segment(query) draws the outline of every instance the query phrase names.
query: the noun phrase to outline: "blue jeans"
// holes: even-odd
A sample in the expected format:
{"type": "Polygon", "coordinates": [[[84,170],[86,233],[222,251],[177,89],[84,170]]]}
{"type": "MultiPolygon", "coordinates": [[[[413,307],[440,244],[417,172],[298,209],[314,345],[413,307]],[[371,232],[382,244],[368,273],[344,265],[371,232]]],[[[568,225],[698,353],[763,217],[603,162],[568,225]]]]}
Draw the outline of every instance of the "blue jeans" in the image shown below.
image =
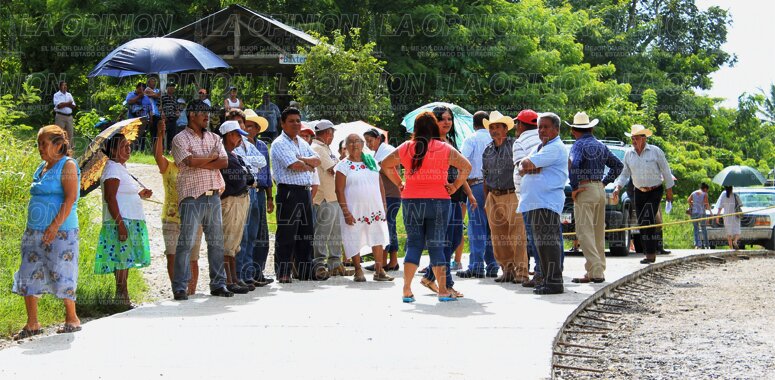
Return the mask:
{"type": "Polygon", "coordinates": [[[468,231],[470,252],[468,269],[476,274],[484,274],[485,269],[487,273],[497,273],[499,269],[498,264],[494,257],[491,234],[487,218],[484,207],[485,202],[483,184],[478,184],[470,187],[478,205],[476,209],[472,210],[469,203],[468,208],[468,231]]]}
{"type": "MultiPolygon", "coordinates": [[[[707,221],[693,222],[694,240],[694,246],[704,248],[709,246],[707,228],[707,221]]],[[[692,219],[696,219],[705,217],[704,213],[692,213],[691,216],[692,219]]]]}
{"type": "Polygon", "coordinates": [[[446,233],[449,217],[450,201],[446,199],[402,199],[404,225],[407,233],[406,252],[404,263],[418,265],[423,251],[427,246],[429,253],[431,265],[438,266],[450,263],[444,256],[444,250],[446,242],[446,233]]]}
{"type": "Polygon", "coordinates": [[[174,264],[174,275],[172,283],[172,292],[186,292],[191,275],[190,268],[190,256],[198,227],[202,226],[206,241],[210,281],[210,289],[214,290],[225,287],[226,274],[224,267],[224,244],[222,224],[221,203],[218,195],[207,196],[203,195],[196,198],[188,197],[179,202],[179,212],[181,223],[174,264]]]}
{"type": "MultiPolygon", "coordinates": [[[[462,240],[463,223],[462,208],[462,203],[456,202],[451,202],[449,208],[449,219],[446,231],[444,252],[446,279],[446,287],[453,287],[454,281],[451,274],[450,265],[450,261],[457,247],[462,240]]],[[[432,281],[436,279],[431,267],[429,265],[428,269],[424,275],[424,277],[432,281]]]]}
{"type": "Polygon", "coordinates": [[[387,205],[386,216],[388,225],[389,235],[389,245],[385,249],[386,253],[398,252],[399,248],[399,244],[396,227],[396,221],[398,212],[401,206],[401,198],[387,197],[386,200],[387,205]]]}

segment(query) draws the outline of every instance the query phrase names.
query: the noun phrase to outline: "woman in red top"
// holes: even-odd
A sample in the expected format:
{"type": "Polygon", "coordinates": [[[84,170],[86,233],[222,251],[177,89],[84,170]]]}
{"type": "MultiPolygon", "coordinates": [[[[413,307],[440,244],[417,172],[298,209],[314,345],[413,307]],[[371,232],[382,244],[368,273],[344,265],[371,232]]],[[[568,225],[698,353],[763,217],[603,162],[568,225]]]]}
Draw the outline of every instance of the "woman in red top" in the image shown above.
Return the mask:
{"type": "Polygon", "coordinates": [[[420,261],[421,254],[427,243],[432,269],[438,282],[438,297],[441,302],[457,300],[446,287],[446,278],[445,267],[447,263],[444,254],[445,240],[450,207],[450,194],[455,193],[464,183],[472,167],[467,159],[449,145],[439,140],[440,136],[437,120],[432,112],[424,112],[416,116],[413,139],[405,142],[383,160],[382,166],[387,169],[396,167],[399,163],[406,168],[405,185],[402,191],[402,205],[404,222],[407,234],[403,294],[403,302],[415,302],[411,287],[411,283],[420,261]],[[454,183],[447,183],[447,171],[450,166],[457,167],[459,174],[454,183]]]}

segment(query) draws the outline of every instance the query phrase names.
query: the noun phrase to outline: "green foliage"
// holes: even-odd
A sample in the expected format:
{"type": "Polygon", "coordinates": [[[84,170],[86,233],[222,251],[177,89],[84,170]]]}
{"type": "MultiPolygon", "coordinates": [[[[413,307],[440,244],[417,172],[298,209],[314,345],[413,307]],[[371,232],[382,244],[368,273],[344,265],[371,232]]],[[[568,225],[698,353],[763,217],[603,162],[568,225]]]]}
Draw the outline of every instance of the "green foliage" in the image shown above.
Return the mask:
{"type": "MultiPolygon", "coordinates": [[[[33,174],[40,162],[40,158],[36,152],[35,141],[17,139],[7,130],[0,129],[0,316],[0,336],[6,337],[19,330],[26,322],[26,313],[23,298],[11,293],[13,276],[19,267],[21,237],[26,227],[29,186],[33,174]]],[[[112,301],[115,287],[113,276],[96,275],[93,270],[94,266],[95,250],[101,225],[101,202],[98,197],[90,196],[79,200],[78,213],[80,225],[79,278],[77,292],[77,310],[80,317],[95,317],[126,310],[112,301]]],[[[61,301],[47,294],[39,299],[39,320],[44,326],[62,322],[64,313],[61,301]]],[[[131,298],[136,302],[144,300],[145,284],[139,271],[130,271],[129,288],[131,298]]]]}
{"type": "Polygon", "coordinates": [[[360,30],[354,27],[347,36],[335,30],[332,38],[316,35],[321,43],[308,49],[300,47],[300,53],[307,56],[306,62],[296,67],[295,72],[296,76],[290,84],[290,92],[303,106],[307,111],[307,117],[311,119],[328,119],[336,123],[363,120],[372,124],[383,126],[382,122],[391,117],[390,100],[382,77],[385,63],[373,57],[374,42],[362,44],[360,40],[360,30]]]}
{"type": "Polygon", "coordinates": [[[27,118],[27,113],[24,108],[40,101],[40,97],[36,93],[36,89],[27,83],[22,83],[22,92],[17,96],[10,94],[4,94],[0,96],[0,128],[12,131],[22,131],[33,129],[29,125],[19,123],[20,119],[27,118]]]}

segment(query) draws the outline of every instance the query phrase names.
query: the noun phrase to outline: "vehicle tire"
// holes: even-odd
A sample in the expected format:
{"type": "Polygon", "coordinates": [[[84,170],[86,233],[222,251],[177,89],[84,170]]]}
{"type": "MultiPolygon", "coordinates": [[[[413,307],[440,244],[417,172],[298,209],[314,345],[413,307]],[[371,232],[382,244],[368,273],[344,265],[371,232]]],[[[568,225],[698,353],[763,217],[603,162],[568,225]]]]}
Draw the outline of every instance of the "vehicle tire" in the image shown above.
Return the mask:
{"type": "MultiPolygon", "coordinates": [[[[631,237],[631,231],[624,231],[622,234],[623,238],[621,242],[615,245],[611,244],[609,246],[610,256],[626,256],[629,254],[629,250],[631,237]]],[[[621,228],[626,228],[630,227],[630,213],[629,204],[625,204],[623,208],[623,217],[622,224],[621,228]]]]}
{"type": "Polygon", "coordinates": [[[765,242],[764,247],[768,250],[775,250],[775,228],[773,228],[773,229],[770,240],[766,243],[765,242]]]}

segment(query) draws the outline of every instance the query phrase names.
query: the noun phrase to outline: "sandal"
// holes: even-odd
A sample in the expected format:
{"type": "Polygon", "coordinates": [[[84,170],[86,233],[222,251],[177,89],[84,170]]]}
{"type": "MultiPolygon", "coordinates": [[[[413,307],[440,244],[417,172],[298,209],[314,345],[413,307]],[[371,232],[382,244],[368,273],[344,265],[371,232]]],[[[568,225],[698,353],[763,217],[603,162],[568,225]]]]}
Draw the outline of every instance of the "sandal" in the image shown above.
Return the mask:
{"type": "Polygon", "coordinates": [[[420,282],[421,284],[422,285],[430,290],[435,293],[438,293],[438,288],[434,282],[428,279],[423,277],[420,282]]]}
{"type": "Polygon", "coordinates": [[[402,297],[402,301],[405,303],[410,303],[415,302],[415,299],[413,294],[409,295],[411,296],[406,297],[402,297]]]}
{"type": "Polygon", "coordinates": [[[58,329],[57,329],[56,333],[59,334],[68,333],[72,333],[77,332],[82,330],[82,326],[75,326],[68,324],[64,324],[63,326],[58,329]]]}
{"type": "Polygon", "coordinates": [[[393,281],[394,279],[394,277],[387,275],[386,272],[382,271],[381,273],[375,273],[373,277],[373,280],[376,281],[393,281]]]}
{"type": "Polygon", "coordinates": [[[448,296],[439,296],[438,298],[439,302],[445,302],[458,301],[456,300],[458,299],[451,294],[448,296]]]}
{"type": "Polygon", "coordinates": [[[14,341],[17,341],[23,339],[29,338],[43,333],[43,329],[32,330],[28,329],[25,327],[12,337],[14,341]]]}
{"type": "Polygon", "coordinates": [[[463,294],[457,291],[451,287],[447,287],[448,290],[453,297],[458,298],[463,298],[464,296],[463,294]]]}

